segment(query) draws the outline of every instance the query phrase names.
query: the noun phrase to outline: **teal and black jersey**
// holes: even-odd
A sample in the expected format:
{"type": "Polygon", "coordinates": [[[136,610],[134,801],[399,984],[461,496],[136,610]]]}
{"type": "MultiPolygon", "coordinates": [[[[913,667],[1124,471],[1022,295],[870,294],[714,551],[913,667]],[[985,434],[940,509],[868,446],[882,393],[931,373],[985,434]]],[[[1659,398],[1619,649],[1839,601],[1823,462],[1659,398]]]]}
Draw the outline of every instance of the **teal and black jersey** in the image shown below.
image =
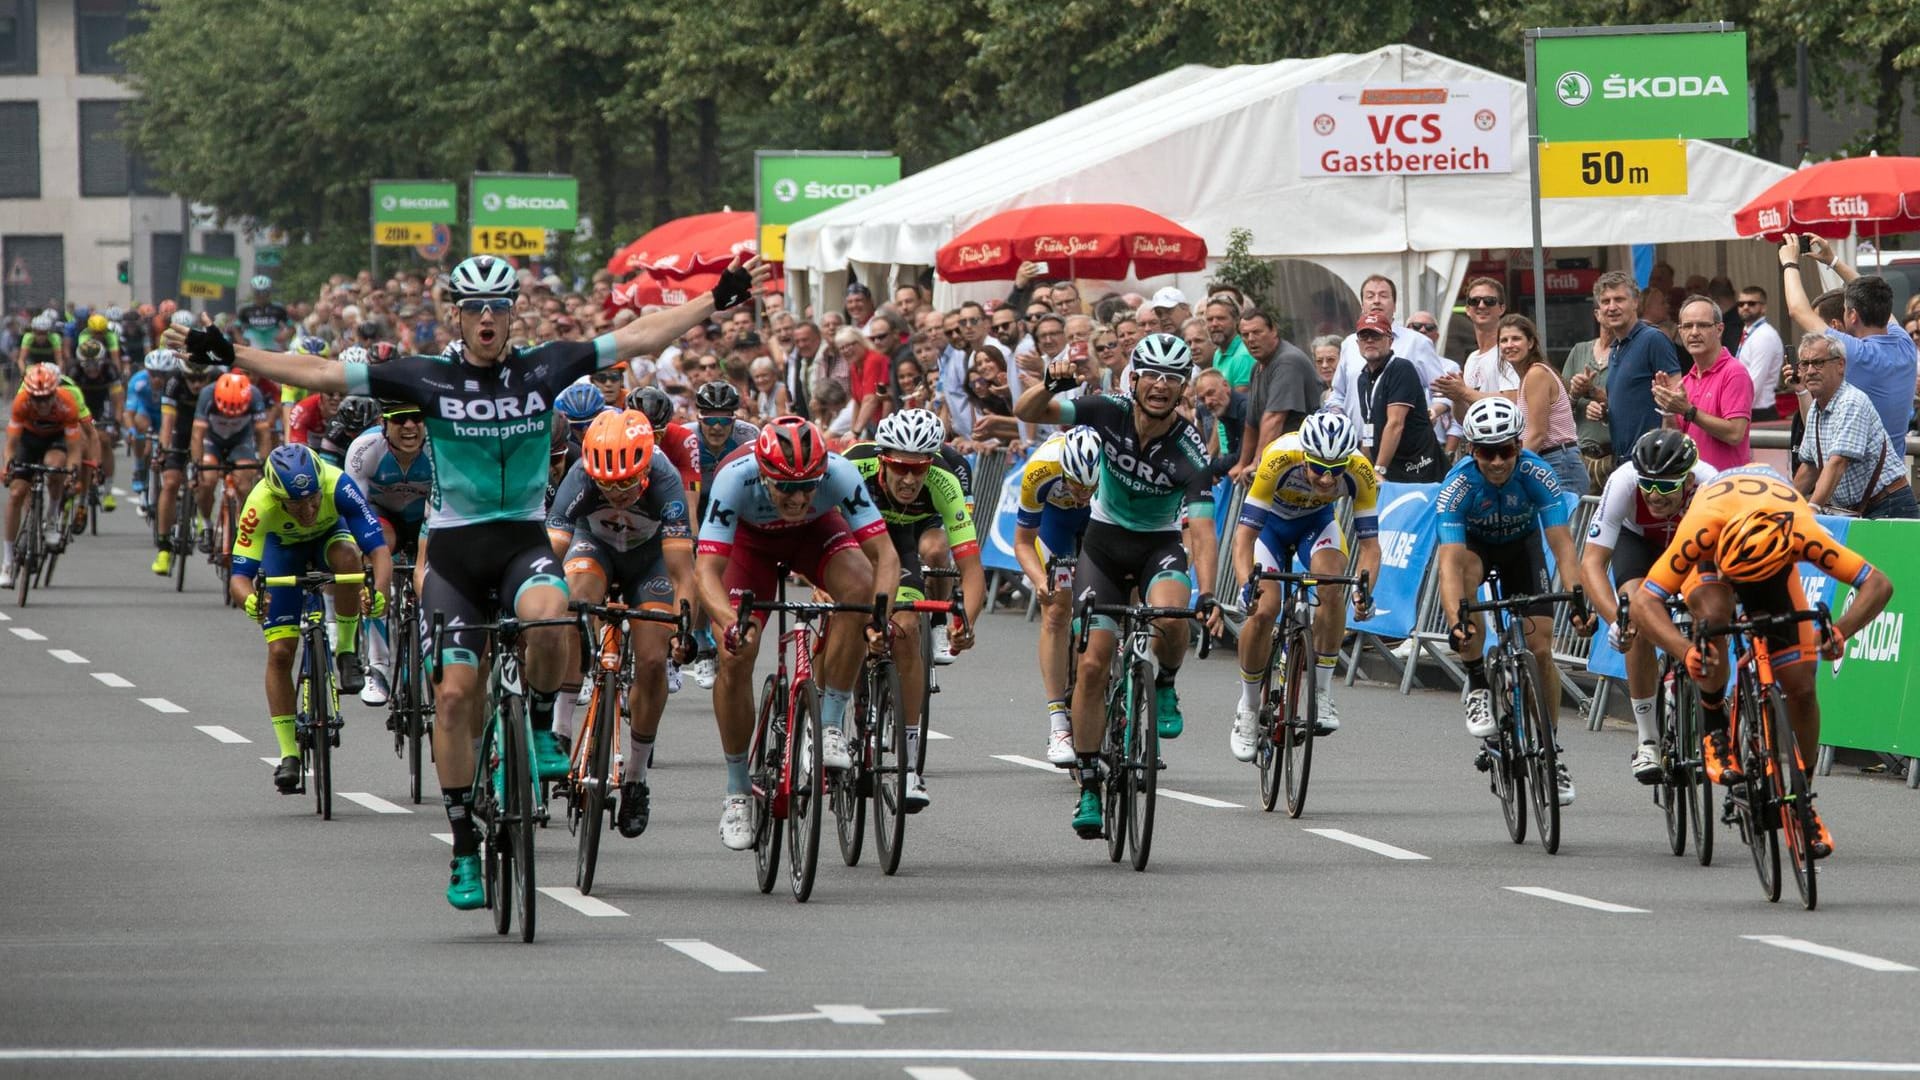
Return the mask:
{"type": "Polygon", "coordinates": [[[1183,503],[1188,516],[1211,520],[1214,512],[1208,456],[1198,430],[1184,418],[1176,417],[1169,431],[1143,446],[1134,425],[1134,403],[1124,396],[1109,394],[1059,401],[1061,427],[1085,425],[1098,434],[1102,448],[1100,477],[1092,502],[1092,519],[1135,532],[1158,532],[1179,530],[1183,503]]]}
{"type": "Polygon", "coordinates": [[[551,439],[551,404],[558,393],[580,377],[615,363],[616,351],[611,334],[587,342],[559,341],[509,352],[496,366],[472,366],[463,357],[411,356],[376,365],[346,363],[348,392],[416,403],[424,409],[434,476],[428,521],[434,531],[491,522],[544,521],[551,439]]]}

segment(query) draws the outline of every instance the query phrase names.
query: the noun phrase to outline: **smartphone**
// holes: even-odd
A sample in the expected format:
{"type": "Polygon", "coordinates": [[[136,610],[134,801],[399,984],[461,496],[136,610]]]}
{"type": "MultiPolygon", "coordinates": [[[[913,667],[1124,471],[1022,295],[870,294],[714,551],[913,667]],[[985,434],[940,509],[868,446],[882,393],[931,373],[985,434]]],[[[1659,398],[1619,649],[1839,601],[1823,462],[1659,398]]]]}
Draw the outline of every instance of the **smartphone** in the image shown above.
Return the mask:
{"type": "Polygon", "coordinates": [[[1046,261],[1034,261],[1035,273],[1039,275],[1046,275],[1050,274],[1050,264],[1046,261]]]}
{"type": "Polygon", "coordinates": [[[1074,341],[1069,344],[1067,358],[1076,363],[1084,363],[1090,357],[1090,350],[1089,343],[1085,341],[1074,341]]]}
{"type": "Polygon", "coordinates": [[[1798,249],[1801,254],[1811,253],[1812,235],[1803,233],[1798,236],[1798,249]]]}

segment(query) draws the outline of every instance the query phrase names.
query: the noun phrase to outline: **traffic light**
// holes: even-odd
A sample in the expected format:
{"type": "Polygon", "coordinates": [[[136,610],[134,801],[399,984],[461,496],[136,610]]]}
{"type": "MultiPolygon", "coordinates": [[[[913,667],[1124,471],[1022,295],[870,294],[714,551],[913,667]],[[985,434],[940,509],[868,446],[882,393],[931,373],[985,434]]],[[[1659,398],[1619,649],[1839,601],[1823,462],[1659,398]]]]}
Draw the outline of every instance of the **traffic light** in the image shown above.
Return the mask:
{"type": "Polygon", "coordinates": [[[118,282],[123,285],[130,284],[130,261],[122,258],[117,265],[117,272],[118,282]]]}

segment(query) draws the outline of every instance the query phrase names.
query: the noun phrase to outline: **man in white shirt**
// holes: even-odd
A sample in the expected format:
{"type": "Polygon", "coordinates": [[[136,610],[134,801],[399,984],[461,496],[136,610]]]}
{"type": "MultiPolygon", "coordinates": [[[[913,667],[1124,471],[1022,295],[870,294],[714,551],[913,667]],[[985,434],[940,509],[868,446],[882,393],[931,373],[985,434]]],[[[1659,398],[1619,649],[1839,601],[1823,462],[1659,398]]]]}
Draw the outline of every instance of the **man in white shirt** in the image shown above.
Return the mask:
{"type": "Polygon", "coordinates": [[[1476,348],[1469,356],[1459,377],[1444,378],[1431,385],[1434,391],[1444,395],[1451,401],[1456,416],[1462,415],[1472,402],[1484,397],[1497,395],[1518,401],[1521,380],[1514,368],[1499,356],[1497,341],[1500,320],[1506,315],[1506,298],[1503,284],[1492,277],[1476,277],[1467,284],[1466,307],[1476,335],[1476,348]]]}
{"type": "Polygon", "coordinates": [[[1742,335],[1736,357],[1747,370],[1753,382],[1754,393],[1752,421],[1779,420],[1776,404],[1776,391],[1784,360],[1784,344],[1778,331],[1765,318],[1768,299],[1766,291],[1760,287],[1747,287],[1741,291],[1737,304],[1737,312],[1743,324],[1742,335]]]}
{"type": "MultiPolygon", "coordinates": [[[[1358,399],[1357,381],[1366,364],[1359,351],[1356,335],[1350,333],[1343,340],[1331,390],[1323,409],[1343,411],[1359,425],[1366,424],[1364,403],[1358,399]]],[[[1438,354],[1432,341],[1422,334],[1395,323],[1393,327],[1394,345],[1393,354],[1411,361],[1424,386],[1431,387],[1435,379],[1459,371],[1458,366],[1438,354]]],[[[1391,323],[1397,306],[1397,288],[1390,278],[1376,274],[1363,281],[1361,291],[1362,314],[1383,314],[1391,323]]],[[[1450,410],[1445,397],[1434,397],[1430,399],[1436,430],[1445,430],[1443,416],[1450,410]]]]}

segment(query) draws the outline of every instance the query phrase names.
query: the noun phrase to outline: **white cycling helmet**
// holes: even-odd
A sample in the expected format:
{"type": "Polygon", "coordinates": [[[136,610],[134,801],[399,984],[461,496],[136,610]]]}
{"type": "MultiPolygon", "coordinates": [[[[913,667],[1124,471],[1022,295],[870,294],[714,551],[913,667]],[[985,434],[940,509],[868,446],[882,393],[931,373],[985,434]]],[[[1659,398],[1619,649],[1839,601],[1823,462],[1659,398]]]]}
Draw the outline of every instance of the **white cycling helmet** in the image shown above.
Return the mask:
{"type": "Polygon", "coordinates": [[[1134,347],[1130,356],[1130,361],[1135,371],[1155,371],[1177,376],[1183,379],[1190,377],[1193,364],[1191,352],[1184,340],[1172,334],[1154,333],[1144,336],[1134,347]]]}
{"type": "Polygon", "coordinates": [[[880,449],[919,454],[937,454],[944,439],[944,425],[934,413],[925,409],[914,408],[892,413],[881,420],[876,430],[875,443],[880,449]]]}
{"type": "Polygon", "coordinates": [[[122,321],[124,317],[124,313],[122,309],[118,307],[109,307],[105,312],[105,317],[112,323],[118,323],[122,321]]]}
{"type": "Polygon", "coordinates": [[[367,364],[370,358],[367,350],[363,346],[354,345],[341,350],[337,358],[342,363],[350,363],[367,364]]]}
{"type": "Polygon", "coordinates": [[[151,374],[166,374],[179,370],[181,364],[175,353],[169,349],[162,348],[153,350],[146,354],[143,361],[143,368],[151,374]]]}
{"type": "Polygon", "coordinates": [[[1359,447],[1359,435],[1355,425],[1343,412],[1320,412],[1308,416],[1303,422],[1299,432],[1302,449],[1308,457],[1318,462],[1329,464],[1344,463],[1359,447]]]}
{"type": "Polygon", "coordinates": [[[192,312],[185,310],[177,310],[170,318],[171,325],[193,330],[197,325],[196,320],[192,312]]]}
{"type": "Polygon", "coordinates": [[[453,271],[450,281],[451,294],[454,300],[493,298],[518,298],[520,287],[518,277],[513,267],[504,260],[490,256],[481,255],[466,258],[453,271]]]}
{"type": "Polygon", "coordinates": [[[30,325],[33,332],[45,334],[53,331],[54,319],[44,313],[33,318],[30,325]]]}
{"type": "Polygon", "coordinates": [[[1503,397],[1496,396],[1478,399],[1467,410],[1462,423],[1466,438],[1471,444],[1490,445],[1513,441],[1522,435],[1523,423],[1519,409],[1513,402],[1503,397]]]}
{"type": "Polygon", "coordinates": [[[1064,431],[1060,457],[1063,474],[1067,480],[1081,487],[1093,487],[1097,483],[1101,459],[1102,447],[1098,435],[1091,427],[1081,426],[1064,431]]]}
{"type": "Polygon", "coordinates": [[[250,283],[253,290],[257,292],[266,291],[270,291],[273,286],[272,280],[268,275],[260,274],[252,277],[250,283]]]}

